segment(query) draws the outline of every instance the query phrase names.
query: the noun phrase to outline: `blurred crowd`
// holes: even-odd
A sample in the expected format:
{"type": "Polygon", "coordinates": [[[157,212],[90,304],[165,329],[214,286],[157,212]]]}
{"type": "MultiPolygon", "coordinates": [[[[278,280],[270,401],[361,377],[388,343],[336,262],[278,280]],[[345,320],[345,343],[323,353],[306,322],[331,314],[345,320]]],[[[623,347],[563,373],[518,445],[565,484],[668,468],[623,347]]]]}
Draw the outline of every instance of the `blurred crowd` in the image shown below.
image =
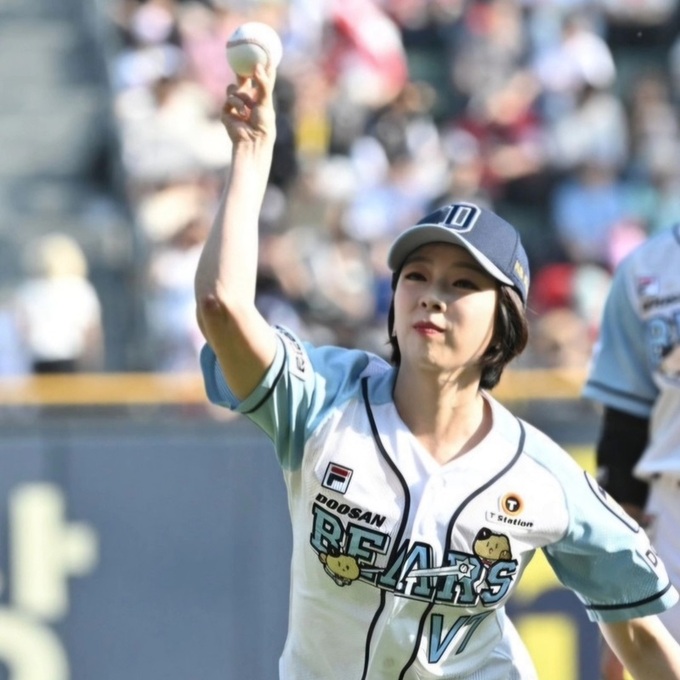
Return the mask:
{"type": "MultiPolygon", "coordinates": [[[[259,306],[270,322],[285,324],[312,341],[362,347],[387,356],[386,316],[390,297],[390,275],[385,263],[387,248],[395,235],[434,207],[454,199],[475,201],[498,211],[522,232],[532,265],[530,316],[533,327],[530,349],[521,360],[525,366],[583,367],[587,364],[613,269],[637,243],[680,219],[680,27],[677,0],[133,0],[111,0],[105,5],[116,34],[116,49],[109,63],[128,202],[149,250],[145,297],[155,371],[194,371],[201,342],[194,315],[193,274],[230,162],[229,140],[219,119],[226,86],[234,79],[225,57],[226,40],[241,22],[256,20],[272,25],[283,39],[284,53],[277,79],[278,138],[261,220],[259,306]]],[[[100,333],[82,330],[81,352],[97,357],[100,333]]],[[[95,302],[86,304],[91,323],[98,315],[95,302]]],[[[81,362],[72,352],[52,359],[81,362]]],[[[41,359],[34,353],[27,360],[34,368],[41,359]]]]}

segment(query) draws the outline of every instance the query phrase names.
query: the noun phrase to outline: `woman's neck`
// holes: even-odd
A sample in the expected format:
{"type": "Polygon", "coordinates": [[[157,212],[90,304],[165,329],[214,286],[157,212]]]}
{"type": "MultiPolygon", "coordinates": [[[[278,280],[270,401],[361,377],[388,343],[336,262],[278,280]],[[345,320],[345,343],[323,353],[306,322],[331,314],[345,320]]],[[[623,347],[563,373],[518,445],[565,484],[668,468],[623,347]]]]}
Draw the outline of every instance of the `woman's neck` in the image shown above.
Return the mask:
{"type": "Polygon", "coordinates": [[[397,375],[394,391],[395,406],[401,418],[424,448],[442,465],[457,457],[462,456],[476,446],[488,433],[491,428],[491,409],[479,389],[478,379],[473,381],[447,380],[440,375],[408,375],[400,370],[397,375]]]}

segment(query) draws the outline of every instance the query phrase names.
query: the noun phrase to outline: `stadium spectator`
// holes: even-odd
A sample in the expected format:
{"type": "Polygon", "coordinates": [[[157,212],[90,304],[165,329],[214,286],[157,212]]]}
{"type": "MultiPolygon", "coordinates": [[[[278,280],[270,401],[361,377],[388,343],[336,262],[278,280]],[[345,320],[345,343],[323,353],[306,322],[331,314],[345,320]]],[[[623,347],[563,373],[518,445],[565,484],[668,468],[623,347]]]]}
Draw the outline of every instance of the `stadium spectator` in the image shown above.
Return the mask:
{"type": "Polygon", "coordinates": [[[19,326],[33,372],[38,373],[71,372],[102,369],[104,351],[101,304],[96,290],[88,278],[88,264],[83,250],[73,238],[65,234],[53,233],[28,244],[25,250],[24,261],[27,277],[16,289],[15,304],[19,326]]]}

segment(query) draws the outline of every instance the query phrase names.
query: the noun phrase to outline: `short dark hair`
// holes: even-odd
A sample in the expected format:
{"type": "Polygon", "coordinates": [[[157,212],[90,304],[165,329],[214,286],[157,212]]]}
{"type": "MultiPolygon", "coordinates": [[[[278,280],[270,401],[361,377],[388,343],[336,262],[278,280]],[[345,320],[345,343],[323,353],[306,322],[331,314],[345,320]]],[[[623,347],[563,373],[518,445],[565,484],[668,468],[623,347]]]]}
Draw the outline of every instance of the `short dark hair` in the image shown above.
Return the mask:
{"type": "MultiPolygon", "coordinates": [[[[503,371],[508,363],[523,352],[528,342],[529,328],[524,306],[521,297],[514,289],[506,285],[500,285],[492,340],[481,358],[482,372],[480,382],[480,388],[489,390],[496,386],[500,380],[503,371]]],[[[394,325],[394,296],[393,294],[388,314],[388,325],[389,343],[392,349],[390,360],[393,365],[399,366],[401,361],[401,354],[397,339],[393,333],[394,325]]],[[[395,272],[392,279],[392,290],[395,290],[399,272],[395,272]]]]}

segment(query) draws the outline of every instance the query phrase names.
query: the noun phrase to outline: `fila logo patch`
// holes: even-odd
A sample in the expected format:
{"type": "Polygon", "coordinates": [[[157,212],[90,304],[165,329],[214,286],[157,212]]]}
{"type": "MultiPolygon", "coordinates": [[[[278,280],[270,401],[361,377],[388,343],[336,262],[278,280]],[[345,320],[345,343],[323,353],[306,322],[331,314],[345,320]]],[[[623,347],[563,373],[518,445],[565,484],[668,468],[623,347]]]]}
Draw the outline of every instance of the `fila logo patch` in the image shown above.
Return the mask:
{"type": "Polygon", "coordinates": [[[448,226],[459,232],[466,232],[471,230],[474,226],[477,220],[481,214],[481,210],[473,204],[459,203],[451,206],[448,214],[443,222],[448,226]]]}
{"type": "Polygon", "coordinates": [[[345,494],[348,488],[353,471],[350,469],[331,462],[328,466],[326,470],[322,484],[325,487],[331,489],[340,493],[345,494]]]}

